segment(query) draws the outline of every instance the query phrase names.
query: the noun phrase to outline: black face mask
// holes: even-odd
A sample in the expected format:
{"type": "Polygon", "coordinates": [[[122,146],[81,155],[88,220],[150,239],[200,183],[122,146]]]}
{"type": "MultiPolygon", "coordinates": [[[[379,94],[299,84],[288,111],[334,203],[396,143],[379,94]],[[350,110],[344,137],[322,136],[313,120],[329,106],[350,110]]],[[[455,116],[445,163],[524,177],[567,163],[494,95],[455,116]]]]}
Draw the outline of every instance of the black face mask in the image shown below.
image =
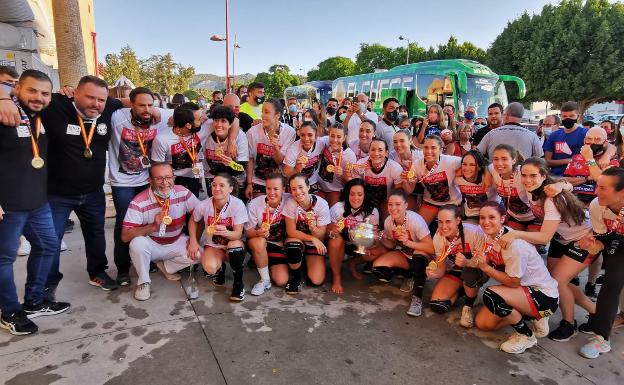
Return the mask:
{"type": "Polygon", "coordinates": [[[201,126],[195,126],[193,125],[189,130],[190,133],[193,134],[199,132],[201,130],[201,126]]]}
{"type": "Polygon", "coordinates": [[[391,122],[395,122],[397,120],[398,116],[398,111],[394,110],[395,111],[387,112],[386,115],[386,119],[391,122]]]}
{"type": "Polygon", "coordinates": [[[329,115],[334,115],[336,112],[336,108],[332,107],[327,107],[327,109],[326,110],[329,115]]]}
{"type": "Polygon", "coordinates": [[[143,119],[139,117],[136,117],[132,111],[131,112],[131,123],[136,126],[143,127],[149,127],[152,122],[152,118],[151,115],[149,119],[143,119]]]}
{"type": "Polygon", "coordinates": [[[577,123],[577,121],[576,119],[568,118],[562,120],[562,124],[565,128],[570,129],[577,123]]]}
{"type": "Polygon", "coordinates": [[[604,152],[604,145],[602,144],[591,144],[590,146],[594,157],[604,152]]]}
{"type": "Polygon", "coordinates": [[[261,96],[263,97],[256,97],[255,100],[257,104],[262,104],[265,100],[265,96],[261,96]]]}

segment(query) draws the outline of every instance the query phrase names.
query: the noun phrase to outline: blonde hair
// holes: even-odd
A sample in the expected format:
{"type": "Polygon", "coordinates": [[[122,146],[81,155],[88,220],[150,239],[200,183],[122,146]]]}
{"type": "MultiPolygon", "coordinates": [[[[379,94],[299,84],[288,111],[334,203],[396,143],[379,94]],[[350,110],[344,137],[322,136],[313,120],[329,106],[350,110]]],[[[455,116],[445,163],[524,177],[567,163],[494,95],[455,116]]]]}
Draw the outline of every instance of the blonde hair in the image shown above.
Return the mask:
{"type": "Polygon", "coordinates": [[[438,113],[438,120],[437,124],[440,128],[441,129],[446,129],[447,125],[444,112],[442,107],[438,104],[432,104],[428,106],[427,111],[427,118],[429,112],[432,108],[436,109],[438,113]]]}

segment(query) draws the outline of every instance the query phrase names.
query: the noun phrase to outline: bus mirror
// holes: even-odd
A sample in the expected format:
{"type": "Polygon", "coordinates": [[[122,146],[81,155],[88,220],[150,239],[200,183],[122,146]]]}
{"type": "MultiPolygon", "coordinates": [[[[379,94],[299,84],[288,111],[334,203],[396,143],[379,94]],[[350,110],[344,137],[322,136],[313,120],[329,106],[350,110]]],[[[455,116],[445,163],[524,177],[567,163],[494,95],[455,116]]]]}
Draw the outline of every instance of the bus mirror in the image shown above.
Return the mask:
{"type": "Polygon", "coordinates": [[[523,99],[525,97],[526,93],[526,87],[525,83],[521,78],[511,75],[499,75],[499,79],[504,82],[515,82],[518,88],[518,97],[519,99],[523,99]]]}
{"type": "Polygon", "coordinates": [[[447,73],[446,76],[451,77],[454,75],[458,75],[457,76],[456,84],[459,92],[465,94],[467,90],[467,78],[466,73],[462,71],[459,71],[455,73],[447,73]]]}

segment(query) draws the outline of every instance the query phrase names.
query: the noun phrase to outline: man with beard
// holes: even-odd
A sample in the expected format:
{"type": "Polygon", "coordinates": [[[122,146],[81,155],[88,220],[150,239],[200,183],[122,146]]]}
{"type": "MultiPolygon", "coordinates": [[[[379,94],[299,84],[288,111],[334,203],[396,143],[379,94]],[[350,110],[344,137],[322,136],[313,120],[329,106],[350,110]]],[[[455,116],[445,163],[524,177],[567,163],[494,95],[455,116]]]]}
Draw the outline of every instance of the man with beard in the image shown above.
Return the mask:
{"type": "Polygon", "coordinates": [[[173,117],[174,127],[170,130],[164,130],[154,141],[152,152],[152,161],[157,162],[166,162],[171,163],[175,177],[175,184],[183,186],[190,190],[198,198],[202,179],[204,175],[202,161],[204,157],[203,146],[208,135],[208,126],[202,124],[202,112],[196,104],[189,102],[179,106],[174,110],[173,117]]]}
{"type": "Polygon", "coordinates": [[[486,134],[495,129],[502,126],[502,118],[503,108],[501,104],[497,103],[493,103],[488,106],[488,110],[487,125],[479,129],[473,136],[472,141],[473,148],[476,148],[486,134]]]}
{"type": "Polygon", "coordinates": [[[0,125],[0,177],[5,184],[0,191],[0,309],[2,313],[0,320],[0,326],[15,335],[24,335],[36,332],[38,328],[29,318],[59,314],[69,309],[70,303],[48,301],[44,297],[44,287],[55,256],[59,251],[59,240],[56,234],[50,207],[47,202],[48,142],[50,128],[42,124],[41,111],[47,107],[51,100],[52,83],[48,76],[37,70],[25,70],[14,90],[14,99],[2,97],[3,102],[7,100],[15,103],[21,115],[21,121],[18,127],[0,125]],[[13,263],[15,262],[19,238],[22,232],[33,245],[27,264],[27,275],[23,306],[18,300],[14,278],[13,263]]]}
{"type": "Polygon", "coordinates": [[[129,204],[136,195],[148,187],[149,168],[151,164],[152,143],[158,134],[171,130],[166,124],[172,110],[159,109],[161,116],[160,122],[156,123],[152,113],[154,98],[151,91],[144,87],[136,87],[130,94],[130,100],[131,108],[125,108],[113,113],[112,121],[113,133],[109,147],[109,169],[113,200],[116,211],[116,218],[114,230],[114,259],[118,270],[117,283],[123,286],[130,284],[129,268],[131,264],[128,243],[121,240],[122,225],[129,204]]]}
{"type": "Polygon", "coordinates": [[[238,117],[240,120],[240,126],[245,133],[254,125],[260,123],[262,109],[262,105],[265,99],[265,89],[264,84],[257,82],[253,82],[248,86],[249,94],[246,102],[242,103],[240,107],[240,112],[238,117]]]}
{"type": "Polygon", "coordinates": [[[138,279],[134,296],[136,300],[143,301],[149,299],[151,281],[149,275],[150,262],[155,261],[158,267],[167,279],[174,281],[180,280],[180,275],[174,272],[190,265],[193,261],[187,257],[188,236],[181,233],[187,214],[191,214],[199,201],[189,190],[182,186],[174,185],[174,176],[172,167],[167,163],[159,163],[155,162],[149,170],[149,178],[150,188],[139,193],[130,203],[124,220],[121,237],[124,242],[129,242],[130,255],[138,275],[138,279]]]}

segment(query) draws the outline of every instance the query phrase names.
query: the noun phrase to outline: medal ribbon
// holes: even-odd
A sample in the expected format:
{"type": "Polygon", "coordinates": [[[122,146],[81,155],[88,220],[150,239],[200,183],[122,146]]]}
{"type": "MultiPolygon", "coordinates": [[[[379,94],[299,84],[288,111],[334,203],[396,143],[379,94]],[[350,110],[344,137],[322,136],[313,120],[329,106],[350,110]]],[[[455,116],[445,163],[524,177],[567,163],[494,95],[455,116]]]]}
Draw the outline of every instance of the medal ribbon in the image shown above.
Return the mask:
{"type": "Polygon", "coordinates": [[[147,157],[147,151],[145,147],[143,135],[144,134],[140,133],[136,126],[134,128],[136,137],[140,147],[143,157],[147,157]]]}
{"type": "Polygon", "coordinates": [[[93,119],[88,135],[85,128],[84,122],[81,116],[77,114],[79,124],[81,129],[81,134],[83,138],[85,144],[85,148],[90,151],[90,147],[94,134],[95,130],[96,120],[94,120],[93,119]]]}
{"type": "Polygon", "coordinates": [[[29,117],[21,107],[17,98],[13,96],[13,100],[20,113],[22,121],[25,123],[29,131],[31,139],[31,144],[33,156],[33,159],[40,158],[38,142],[40,136],[41,122],[41,116],[36,116],[35,127],[36,139],[33,134],[31,126],[31,122],[29,117]]]}
{"type": "Polygon", "coordinates": [[[337,163],[335,162],[335,158],[333,154],[332,155],[332,160],[335,166],[337,167],[341,167],[342,158],[343,154],[343,148],[341,147],[337,163]]]}
{"type": "MultiPolygon", "coordinates": [[[[213,226],[217,224],[220,219],[221,216],[225,211],[229,205],[229,197],[228,200],[226,203],[219,212],[219,214],[215,217],[210,225],[211,226],[213,226]]],[[[215,213],[216,211],[216,205],[214,197],[212,198],[213,210],[215,213]]]]}
{"type": "Polygon", "coordinates": [[[160,206],[161,207],[163,216],[168,216],[170,205],[170,198],[163,199],[159,198],[155,193],[154,196],[156,201],[160,206]]]}
{"type": "Polygon", "coordinates": [[[195,137],[194,133],[191,137],[191,145],[190,149],[186,143],[186,140],[181,136],[179,136],[179,140],[182,145],[189,156],[191,160],[193,166],[195,165],[197,157],[196,150],[196,148],[194,144],[194,135],[195,137]]]}
{"type": "Polygon", "coordinates": [[[268,198],[267,197],[266,204],[266,218],[268,222],[265,222],[270,225],[274,224],[276,219],[280,212],[281,212],[279,208],[280,208],[282,201],[280,201],[280,202],[273,213],[273,215],[270,215],[270,206],[268,202],[268,198]]]}
{"type": "MultiPolygon", "coordinates": [[[[434,165],[425,175],[421,180],[423,181],[431,175],[437,168],[440,162],[439,159],[438,159],[434,165]]],[[[426,166],[425,167],[426,169],[426,166]]]]}
{"type": "Polygon", "coordinates": [[[460,241],[460,237],[458,234],[450,243],[448,246],[443,252],[440,258],[436,260],[435,259],[436,264],[439,264],[445,260],[450,254],[453,249],[457,244],[458,241],[460,241]]]}
{"type": "Polygon", "coordinates": [[[497,244],[500,239],[504,233],[504,228],[503,226],[497,235],[496,235],[491,243],[487,242],[485,246],[483,251],[483,255],[487,258],[489,253],[491,252],[495,244],[497,244]]]}

